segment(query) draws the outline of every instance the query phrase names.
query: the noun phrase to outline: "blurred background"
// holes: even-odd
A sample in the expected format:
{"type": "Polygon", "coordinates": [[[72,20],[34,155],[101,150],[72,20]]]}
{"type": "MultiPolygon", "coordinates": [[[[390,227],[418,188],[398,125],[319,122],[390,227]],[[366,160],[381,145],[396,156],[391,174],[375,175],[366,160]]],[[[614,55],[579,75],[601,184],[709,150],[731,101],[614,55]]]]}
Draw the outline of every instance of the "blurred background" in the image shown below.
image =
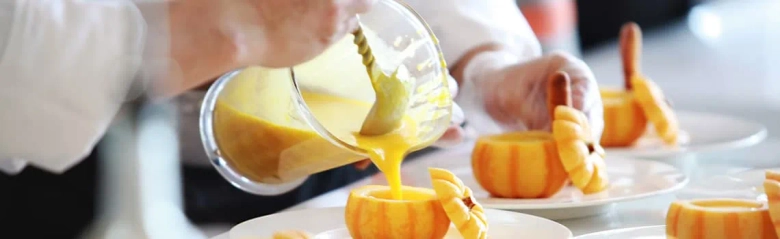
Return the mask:
{"type": "MultiPolygon", "coordinates": [[[[644,31],[643,70],[660,84],[679,109],[702,110],[740,116],[763,123],[769,127],[768,148],[776,148],[778,141],[770,137],[780,133],[780,53],[780,19],[777,1],[767,0],[712,0],[517,0],[518,4],[542,43],[545,51],[558,50],[568,51],[582,57],[590,66],[601,84],[616,85],[622,82],[621,67],[616,42],[619,30],[623,23],[634,20],[644,31]]],[[[230,185],[208,163],[203,152],[197,129],[197,115],[201,93],[193,93],[180,96],[179,109],[179,129],[182,187],[170,187],[181,192],[185,216],[210,236],[223,232],[236,223],[275,212],[305,200],[375,173],[374,167],[358,174],[344,172],[357,170],[351,166],[331,170],[309,178],[304,186],[282,196],[273,198],[250,195],[230,185]],[[351,178],[341,177],[336,181],[321,180],[328,174],[357,175],[351,178]]],[[[13,235],[26,235],[25,238],[75,238],[91,225],[98,212],[101,190],[109,190],[112,186],[98,174],[102,162],[98,147],[88,159],[62,175],[54,175],[29,167],[17,176],[0,175],[0,229],[13,235]],[[46,230],[29,230],[25,225],[39,225],[46,230]]]]}

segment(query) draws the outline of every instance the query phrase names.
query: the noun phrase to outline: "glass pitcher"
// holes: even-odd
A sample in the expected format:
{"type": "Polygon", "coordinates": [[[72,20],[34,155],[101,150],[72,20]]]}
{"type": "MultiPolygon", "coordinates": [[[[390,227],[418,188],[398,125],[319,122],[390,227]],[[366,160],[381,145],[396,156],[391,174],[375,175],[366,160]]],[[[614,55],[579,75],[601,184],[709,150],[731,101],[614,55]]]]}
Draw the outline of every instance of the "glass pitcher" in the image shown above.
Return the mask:
{"type": "MultiPolygon", "coordinates": [[[[220,174],[235,186],[250,193],[262,195],[276,195],[287,192],[301,185],[309,175],[369,158],[366,151],[358,147],[345,129],[326,125],[321,122],[344,121],[340,123],[361,126],[365,116],[330,114],[326,111],[314,112],[309,106],[315,98],[306,96],[311,94],[332,96],[372,105],[376,97],[352,36],[349,35],[314,59],[291,69],[275,69],[252,67],[232,71],[220,77],[211,87],[205,96],[200,115],[201,138],[209,158],[220,174]]],[[[399,68],[399,76],[413,79],[415,84],[407,114],[416,123],[418,144],[410,150],[415,151],[429,146],[443,134],[450,123],[452,102],[448,88],[447,69],[438,43],[430,28],[407,4],[397,0],[381,0],[368,12],[358,16],[365,35],[375,55],[378,66],[388,73],[399,68]]]]}

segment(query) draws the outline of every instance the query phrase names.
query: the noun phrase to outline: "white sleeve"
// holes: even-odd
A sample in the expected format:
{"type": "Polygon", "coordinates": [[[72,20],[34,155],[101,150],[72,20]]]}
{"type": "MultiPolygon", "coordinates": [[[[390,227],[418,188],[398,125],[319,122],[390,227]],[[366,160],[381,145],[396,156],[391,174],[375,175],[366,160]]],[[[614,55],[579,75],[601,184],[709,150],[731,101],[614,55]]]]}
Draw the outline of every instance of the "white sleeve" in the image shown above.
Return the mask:
{"type": "Polygon", "coordinates": [[[447,63],[451,66],[459,59],[470,50],[481,45],[493,42],[510,46],[510,51],[522,59],[527,59],[541,55],[541,46],[526,20],[522,15],[514,0],[407,0],[406,2],[416,10],[427,22],[439,39],[447,63]]]}
{"type": "Polygon", "coordinates": [[[126,96],[131,83],[139,68],[144,49],[146,25],[139,10],[131,0],[94,1],[30,0],[11,0],[0,3],[0,25],[6,24],[6,31],[0,26],[0,100],[0,166],[8,173],[16,173],[27,163],[55,173],[61,173],[77,163],[88,154],[107,128],[126,96]]]}

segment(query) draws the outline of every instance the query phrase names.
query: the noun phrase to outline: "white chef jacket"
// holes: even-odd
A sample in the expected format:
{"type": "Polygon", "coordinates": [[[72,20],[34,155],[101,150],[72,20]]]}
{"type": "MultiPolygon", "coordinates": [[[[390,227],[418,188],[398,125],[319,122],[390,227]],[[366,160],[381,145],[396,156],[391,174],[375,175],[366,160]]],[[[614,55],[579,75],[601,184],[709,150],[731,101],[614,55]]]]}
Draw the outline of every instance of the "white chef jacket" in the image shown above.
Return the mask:
{"type": "MultiPolygon", "coordinates": [[[[150,15],[145,12],[148,8],[139,8],[139,3],[129,0],[89,1],[33,0],[0,1],[0,169],[8,173],[18,172],[28,163],[45,170],[60,173],[75,165],[88,154],[105,131],[128,93],[131,84],[147,66],[148,57],[143,54],[150,46],[147,24],[150,15]]],[[[508,45],[517,55],[531,57],[541,55],[541,48],[513,0],[406,0],[429,24],[439,39],[447,62],[454,63],[470,49],[489,42],[498,42],[508,45]]]]}
{"type": "Polygon", "coordinates": [[[122,0],[100,1],[24,0],[0,1],[0,168],[9,173],[19,172],[27,163],[58,174],[71,167],[87,155],[105,131],[127,94],[131,83],[140,68],[146,41],[146,25],[142,14],[134,2],[122,0]]]}

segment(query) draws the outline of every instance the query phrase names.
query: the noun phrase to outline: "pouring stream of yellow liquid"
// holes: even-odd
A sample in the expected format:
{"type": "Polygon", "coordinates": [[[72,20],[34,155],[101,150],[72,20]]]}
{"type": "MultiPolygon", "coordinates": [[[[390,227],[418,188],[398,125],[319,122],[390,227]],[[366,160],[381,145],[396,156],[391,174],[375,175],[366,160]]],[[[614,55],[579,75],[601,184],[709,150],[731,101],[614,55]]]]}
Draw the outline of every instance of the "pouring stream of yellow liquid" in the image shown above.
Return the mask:
{"type": "MultiPolygon", "coordinates": [[[[389,133],[376,136],[366,136],[359,133],[364,120],[373,106],[369,103],[325,94],[302,91],[302,95],[309,109],[321,124],[337,137],[345,142],[352,144],[368,152],[370,160],[386,175],[393,199],[402,200],[400,169],[402,161],[409,149],[419,144],[417,124],[411,117],[404,116],[399,126],[389,133]]],[[[251,171],[259,177],[273,173],[278,169],[280,152],[303,140],[318,137],[318,133],[289,125],[281,125],[273,123],[256,116],[242,112],[229,104],[218,101],[215,108],[216,122],[223,130],[218,131],[216,136],[218,141],[230,136],[231,140],[223,140],[220,144],[222,150],[231,161],[241,160],[240,164],[233,162],[238,167],[246,167],[244,171],[251,171]]],[[[317,148],[307,150],[312,154],[317,154],[317,148]]]]}

